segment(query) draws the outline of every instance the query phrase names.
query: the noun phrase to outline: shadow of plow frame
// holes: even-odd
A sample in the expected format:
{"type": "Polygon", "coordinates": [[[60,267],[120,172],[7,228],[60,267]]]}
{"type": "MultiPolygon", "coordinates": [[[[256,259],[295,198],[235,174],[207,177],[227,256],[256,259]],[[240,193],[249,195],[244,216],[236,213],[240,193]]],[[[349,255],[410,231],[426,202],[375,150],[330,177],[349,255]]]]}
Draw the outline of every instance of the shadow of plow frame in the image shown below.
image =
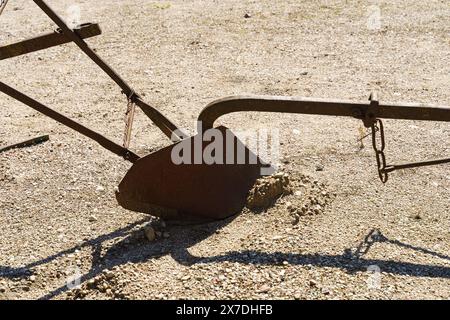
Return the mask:
{"type": "MultiPolygon", "coordinates": [[[[148,219],[142,219],[126,227],[87,241],[73,248],[62,251],[43,259],[29,264],[22,268],[15,268],[0,266],[0,278],[6,278],[27,277],[33,274],[33,268],[50,262],[64,255],[72,253],[81,247],[92,247],[93,263],[90,270],[79,278],[81,284],[94,278],[105,270],[128,263],[135,263],[144,262],[150,259],[157,259],[170,253],[174,260],[183,265],[188,266],[199,263],[235,262],[244,264],[267,265],[280,265],[285,261],[292,265],[326,267],[342,269],[349,273],[365,272],[369,266],[377,265],[384,273],[417,277],[443,278],[450,279],[450,267],[379,259],[368,259],[362,258],[375,243],[388,243],[427,254],[446,260],[450,260],[449,256],[423,248],[411,245],[395,240],[390,240],[379,231],[373,228],[355,250],[348,249],[342,254],[333,255],[329,254],[305,254],[276,252],[270,253],[253,250],[231,251],[224,254],[208,257],[197,257],[190,254],[188,248],[207,238],[233,220],[232,218],[216,223],[193,226],[172,226],[170,231],[175,236],[163,241],[157,241],[151,244],[140,241],[128,242],[133,228],[148,221],[148,219]],[[102,257],[101,253],[103,243],[120,237],[124,238],[109,248],[102,257]],[[99,261],[108,262],[101,265],[99,261]]],[[[39,299],[51,299],[69,290],[66,284],[44,295],[39,299]]]]}

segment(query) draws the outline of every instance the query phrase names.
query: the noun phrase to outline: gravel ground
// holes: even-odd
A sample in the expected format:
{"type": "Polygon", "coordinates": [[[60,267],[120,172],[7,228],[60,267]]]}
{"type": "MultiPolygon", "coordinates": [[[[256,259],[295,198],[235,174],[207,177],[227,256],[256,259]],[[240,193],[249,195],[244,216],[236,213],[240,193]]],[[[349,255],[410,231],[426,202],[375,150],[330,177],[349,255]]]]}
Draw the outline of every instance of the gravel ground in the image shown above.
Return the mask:
{"type": "MultiPolygon", "coordinates": [[[[238,217],[217,223],[190,227],[168,226],[145,215],[124,210],[115,203],[114,189],[130,165],[92,142],[15,101],[0,94],[0,145],[7,145],[48,133],[51,140],[43,145],[0,153],[0,227],[0,299],[172,299],[233,298],[268,299],[450,299],[450,177],[447,165],[394,173],[386,186],[377,180],[374,156],[367,139],[360,149],[361,123],[352,119],[298,115],[238,114],[223,117],[219,122],[233,129],[279,128],[281,137],[282,171],[289,175],[293,192],[277,200],[272,207],[257,213],[246,209],[238,217]],[[160,234],[152,243],[146,238],[142,229],[150,222],[160,234]],[[302,213],[311,193],[320,210],[302,213]],[[68,289],[67,280],[79,273],[82,287],[68,289]],[[379,268],[379,276],[371,270],[379,268]]],[[[365,100],[372,89],[379,89],[381,101],[450,104],[450,23],[450,9],[446,1],[396,1],[391,3],[371,1],[191,1],[97,0],[94,7],[90,1],[80,1],[82,22],[99,22],[104,34],[88,41],[144,98],[180,126],[193,133],[195,120],[204,105],[220,97],[237,94],[265,94],[365,100]],[[381,10],[381,30],[367,29],[368,6],[377,4],[381,10]]],[[[121,142],[126,104],[117,87],[71,44],[0,62],[1,80],[116,140],[121,142]]],[[[450,150],[448,124],[385,120],[389,163],[446,157],[450,150]]],[[[54,25],[29,1],[19,0],[10,2],[0,19],[0,37],[2,45],[50,30],[54,25]]],[[[132,148],[143,155],[170,144],[142,112],[137,113],[132,148]]],[[[63,15],[72,2],[64,0],[48,2],[63,15]]]]}

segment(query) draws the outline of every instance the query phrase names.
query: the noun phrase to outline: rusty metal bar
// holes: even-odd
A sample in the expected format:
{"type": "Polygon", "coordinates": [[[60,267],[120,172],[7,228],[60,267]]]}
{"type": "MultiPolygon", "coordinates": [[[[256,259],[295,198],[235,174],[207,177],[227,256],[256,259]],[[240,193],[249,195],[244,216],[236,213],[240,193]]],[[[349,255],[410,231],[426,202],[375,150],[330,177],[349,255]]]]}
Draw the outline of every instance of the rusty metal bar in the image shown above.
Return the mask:
{"type": "Polygon", "coordinates": [[[450,158],[446,159],[432,160],[419,162],[402,164],[392,165],[388,165],[383,169],[381,170],[385,173],[388,173],[399,170],[417,168],[421,167],[439,165],[443,164],[450,163],[450,158]]]}
{"type": "Polygon", "coordinates": [[[376,109],[371,108],[371,102],[367,101],[358,102],[342,100],[334,100],[303,98],[288,97],[266,96],[237,96],[221,99],[213,102],[203,109],[197,120],[202,123],[204,129],[213,128],[215,120],[224,115],[236,112],[268,112],[291,113],[317,115],[340,116],[345,116],[365,120],[368,111],[377,113],[369,116],[374,118],[410,120],[445,121],[450,122],[450,107],[430,105],[406,103],[399,104],[389,103],[380,103],[376,109]]]}
{"type": "Polygon", "coordinates": [[[108,150],[126,159],[133,163],[137,161],[140,157],[131,151],[119,145],[98,133],[90,129],[47,107],[33,99],[1,82],[0,83],[0,91],[13,98],[23,103],[37,111],[74,130],[92,139],[108,150]]]}
{"type": "Polygon", "coordinates": [[[8,0],[0,0],[0,16],[3,12],[4,8],[5,8],[7,3],[8,3],[8,0]]]}
{"type": "MultiPolygon", "coordinates": [[[[0,47],[0,60],[11,58],[37,51],[71,42],[72,40],[69,38],[59,29],[54,32],[43,35],[12,44],[6,46],[0,47]]],[[[74,32],[82,39],[93,37],[101,34],[101,30],[98,24],[87,23],[81,25],[74,29],[74,32]]]]}
{"type": "Polygon", "coordinates": [[[49,136],[48,135],[44,135],[44,136],[37,137],[29,140],[18,143],[1,148],[0,149],[0,153],[8,151],[14,149],[19,148],[23,148],[32,146],[45,142],[49,140],[49,136]]]}

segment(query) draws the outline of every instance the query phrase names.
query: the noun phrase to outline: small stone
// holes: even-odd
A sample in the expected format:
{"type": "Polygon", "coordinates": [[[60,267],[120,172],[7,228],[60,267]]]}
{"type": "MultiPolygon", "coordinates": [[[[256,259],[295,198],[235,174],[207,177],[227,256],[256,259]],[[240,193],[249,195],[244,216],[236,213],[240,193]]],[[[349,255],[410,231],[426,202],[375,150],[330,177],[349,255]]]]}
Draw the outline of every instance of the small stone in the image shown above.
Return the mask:
{"type": "Polygon", "coordinates": [[[293,205],[292,202],[286,202],[286,206],[287,210],[291,211],[293,209],[293,205]]]}
{"type": "Polygon", "coordinates": [[[244,18],[249,19],[247,18],[251,18],[251,15],[248,13],[247,12],[244,16],[244,18]]]}
{"type": "Polygon", "coordinates": [[[260,293],[265,293],[269,292],[270,288],[268,285],[264,285],[257,291],[260,293]]]}
{"type": "Polygon", "coordinates": [[[331,294],[331,291],[328,289],[324,288],[323,290],[322,288],[322,294],[327,295],[331,294]]]}
{"type": "Polygon", "coordinates": [[[147,239],[152,242],[153,241],[156,239],[156,236],[154,228],[151,226],[147,226],[144,228],[144,232],[147,239]]]}
{"type": "Polygon", "coordinates": [[[298,224],[300,220],[300,216],[298,214],[294,214],[291,220],[291,224],[293,225],[297,225],[298,224]]]}
{"type": "Polygon", "coordinates": [[[113,271],[109,271],[109,270],[105,272],[105,277],[110,280],[110,279],[114,278],[114,273],[113,271]]]}
{"type": "Polygon", "coordinates": [[[322,165],[316,165],[316,171],[321,172],[319,171],[324,171],[324,166],[322,165]]]}
{"type": "Polygon", "coordinates": [[[190,275],[185,275],[187,276],[184,276],[180,279],[183,281],[188,281],[190,279],[190,275]]]}
{"type": "Polygon", "coordinates": [[[309,282],[309,286],[312,287],[316,287],[317,286],[317,282],[313,280],[310,280],[309,282]]]}
{"type": "Polygon", "coordinates": [[[36,277],[37,276],[33,275],[31,276],[30,276],[29,280],[33,282],[36,281],[36,277]]]}
{"type": "Polygon", "coordinates": [[[322,207],[320,205],[316,205],[313,210],[316,215],[320,214],[322,211],[322,207]]]}
{"type": "Polygon", "coordinates": [[[101,192],[105,191],[105,188],[103,186],[99,185],[100,186],[97,186],[96,190],[97,192],[101,192]]]}
{"type": "Polygon", "coordinates": [[[89,218],[89,222],[96,222],[97,221],[97,217],[95,215],[91,215],[89,218]]]}

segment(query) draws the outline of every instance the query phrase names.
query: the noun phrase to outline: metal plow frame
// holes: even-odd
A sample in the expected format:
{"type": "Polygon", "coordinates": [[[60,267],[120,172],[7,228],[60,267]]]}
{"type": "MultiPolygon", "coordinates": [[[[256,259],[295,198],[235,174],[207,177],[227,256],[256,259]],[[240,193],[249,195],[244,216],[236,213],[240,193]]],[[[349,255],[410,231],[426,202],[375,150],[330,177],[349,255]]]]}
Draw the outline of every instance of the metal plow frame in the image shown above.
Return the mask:
{"type": "MultiPolygon", "coordinates": [[[[209,104],[199,115],[198,120],[202,125],[203,131],[190,138],[156,109],[145,103],[137,93],[105,62],[88,46],[84,39],[102,34],[97,24],[84,24],[72,30],[66,24],[43,0],[33,0],[54,22],[59,28],[56,32],[44,35],[0,48],[0,60],[14,57],[65,43],[73,42],[119,86],[126,97],[127,104],[125,130],[123,145],[119,145],[100,134],[61,114],[0,81],[0,91],[97,142],[106,149],[133,163],[132,167],[121,182],[116,196],[120,205],[127,209],[152,214],[168,219],[200,222],[226,218],[239,212],[245,204],[245,199],[249,190],[260,176],[260,169],[266,165],[258,158],[257,163],[233,164],[187,164],[175,165],[170,156],[173,149],[180,143],[190,144],[210,129],[214,128],[214,123],[220,116],[235,112],[272,112],[349,117],[362,120],[365,126],[371,129],[379,176],[383,182],[387,182],[389,173],[396,170],[431,165],[450,163],[450,159],[444,159],[398,165],[387,165],[385,153],[384,127],[381,119],[394,119],[450,122],[450,107],[437,105],[380,103],[376,93],[372,93],[368,101],[351,101],[269,96],[240,96],[224,98],[209,104]],[[139,107],[167,137],[171,139],[175,144],[146,156],[141,157],[129,149],[135,106],[139,107]]],[[[232,146],[223,146],[224,155],[243,144],[235,138],[232,146]]],[[[244,146],[246,157],[252,152],[244,146]]],[[[4,9],[6,2],[1,2],[0,10],[4,9]]],[[[209,143],[203,143],[201,148],[207,148],[209,143]]],[[[217,130],[224,132],[227,128],[221,127],[217,130]]]]}

